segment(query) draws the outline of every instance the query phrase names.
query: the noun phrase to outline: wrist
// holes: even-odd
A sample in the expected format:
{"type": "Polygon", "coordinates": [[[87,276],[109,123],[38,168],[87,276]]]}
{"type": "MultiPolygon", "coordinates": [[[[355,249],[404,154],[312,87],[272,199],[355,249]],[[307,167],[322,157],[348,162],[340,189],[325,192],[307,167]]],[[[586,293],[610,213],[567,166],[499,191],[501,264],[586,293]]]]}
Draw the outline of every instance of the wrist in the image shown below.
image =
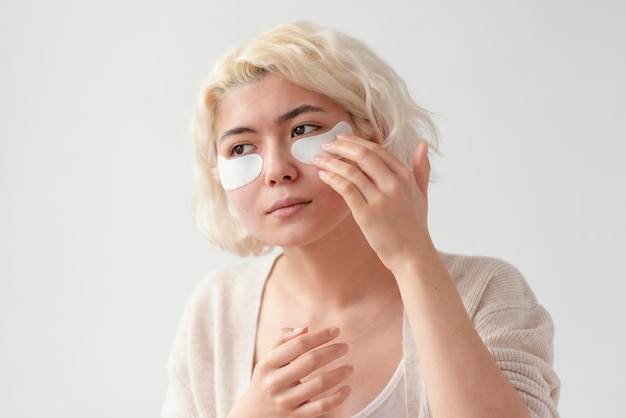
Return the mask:
{"type": "Polygon", "coordinates": [[[398,257],[396,262],[389,266],[389,270],[393,273],[397,280],[403,280],[404,278],[419,277],[426,274],[434,268],[444,266],[443,261],[438,251],[430,239],[425,239],[422,245],[412,248],[408,254],[404,254],[398,257]]]}

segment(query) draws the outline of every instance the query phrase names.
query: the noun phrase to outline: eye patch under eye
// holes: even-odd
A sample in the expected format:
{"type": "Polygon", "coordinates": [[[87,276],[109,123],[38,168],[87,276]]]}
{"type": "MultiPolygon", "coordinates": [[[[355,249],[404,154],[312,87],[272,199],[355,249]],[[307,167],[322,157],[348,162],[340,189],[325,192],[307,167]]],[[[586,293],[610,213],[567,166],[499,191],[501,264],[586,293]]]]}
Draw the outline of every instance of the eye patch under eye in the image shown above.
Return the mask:
{"type": "MultiPolygon", "coordinates": [[[[239,188],[248,184],[255,180],[262,172],[264,162],[261,154],[248,154],[240,157],[228,159],[218,155],[218,171],[221,184],[225,190],[233,190],[239,188]]],[[[330,130],[321,134],[303,138],[296,141],[292,144],[291,151],[294,157],[301,162],[307,164],[312,164],[313,157],[317,155],[325,156],[336,157],[322,150],[322,143],[333,141],[338,133],[345,133],[352,134],[351,126],[346,121],[341,121],[330,130]]]]}
{"type": "Polygon", "coordinates": [[[238,158],[230,159],[218,156],[218,169],[220,181],[225,190],[233,190],[243,186],[251,182],[257,178],[262,171],[263,163],[263,158],[258,154],[248,154],[238,158]]]}
{"type": "Polygon", "coordinates": [[[322,146],[323,143],[333,141],[338,133],[345,133],[352,134],[353,132],[350,125],[346,121],[341,121],[332,128],[331,130],[321,134],[300,139],[294,142],[291,149],[293,156],[298,160],[306,164],[312,164],[313,157],[318,156],[336,157],[323,151],[322,146]]]}

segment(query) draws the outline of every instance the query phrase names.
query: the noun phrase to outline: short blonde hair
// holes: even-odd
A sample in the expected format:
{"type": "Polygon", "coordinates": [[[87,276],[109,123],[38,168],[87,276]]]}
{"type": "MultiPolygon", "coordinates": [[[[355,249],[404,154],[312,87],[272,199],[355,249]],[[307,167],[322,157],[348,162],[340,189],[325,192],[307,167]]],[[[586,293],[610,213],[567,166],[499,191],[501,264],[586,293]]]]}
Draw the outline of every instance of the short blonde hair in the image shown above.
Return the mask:
{"type": "Polygon", "coordinates": [[[193,126],[196,186],[196,218],[199,229],[209,241],[225,250],[243,256],[260,254],[271,250],[272,246],[253,237],[243,226],[230,206],[226,193],[214,175],[217,157],[215,118],[218,105],[232,89],[240,85],[257,81],[269,73],[276,74],[303,88],[327,97],[342,106],[351,117],[356,129],[366,138],[377,140],[408,167],[412,167],[412,156],[417,144],[425,139],[434,147],[437,141],[436,129],[430,115],[410,98],[405,81],[389,66],[360,41],[341,33],[306,22],[280,25],[260,34],[234,50],[218,62],[204,83],[196,110],[193,126]]]}

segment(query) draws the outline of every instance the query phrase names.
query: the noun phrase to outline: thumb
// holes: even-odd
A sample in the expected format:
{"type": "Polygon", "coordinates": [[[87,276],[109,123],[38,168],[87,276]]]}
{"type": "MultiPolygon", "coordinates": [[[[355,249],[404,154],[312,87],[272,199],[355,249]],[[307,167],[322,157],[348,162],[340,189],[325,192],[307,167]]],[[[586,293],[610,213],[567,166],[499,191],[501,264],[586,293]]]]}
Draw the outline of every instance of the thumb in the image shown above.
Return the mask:
{"type": "Polygon", "coordinates": [[[417,146],[413,156],[413,174],[416,182],[419,188],[426,197],[430,178],[430,171],[431,169],[428,154],[429,145],[427,141],[422,141],[417,146]]]}

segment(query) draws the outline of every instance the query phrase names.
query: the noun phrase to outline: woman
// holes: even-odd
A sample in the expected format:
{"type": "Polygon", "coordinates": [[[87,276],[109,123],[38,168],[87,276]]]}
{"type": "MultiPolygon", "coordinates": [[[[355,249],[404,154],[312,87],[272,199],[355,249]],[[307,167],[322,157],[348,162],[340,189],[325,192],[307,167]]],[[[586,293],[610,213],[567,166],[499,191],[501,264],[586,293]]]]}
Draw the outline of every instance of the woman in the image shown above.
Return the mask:
{"type": "Polygon", "coordinates": [[[199,225],[209,239],[224,249],[242,255],[258,255],[279,246],[280,255],[262,257],[245,267],[238,266],[213,272],[198,287],[186,308],[170,360],[170,386],[162,415],[169,417],[541,417],[556,416],[559,381],[552,368],[553,323],[517,270],[499,260],[443,254],[435,249],[427,228],[428,149],[436,144],[435,129],[427,113],[413,103],[401,78],[361,43],[342,34],[307,23],[279,26],[254,38],[218,63],[203,88],[195,120],[195,134],[199,225]]]}

